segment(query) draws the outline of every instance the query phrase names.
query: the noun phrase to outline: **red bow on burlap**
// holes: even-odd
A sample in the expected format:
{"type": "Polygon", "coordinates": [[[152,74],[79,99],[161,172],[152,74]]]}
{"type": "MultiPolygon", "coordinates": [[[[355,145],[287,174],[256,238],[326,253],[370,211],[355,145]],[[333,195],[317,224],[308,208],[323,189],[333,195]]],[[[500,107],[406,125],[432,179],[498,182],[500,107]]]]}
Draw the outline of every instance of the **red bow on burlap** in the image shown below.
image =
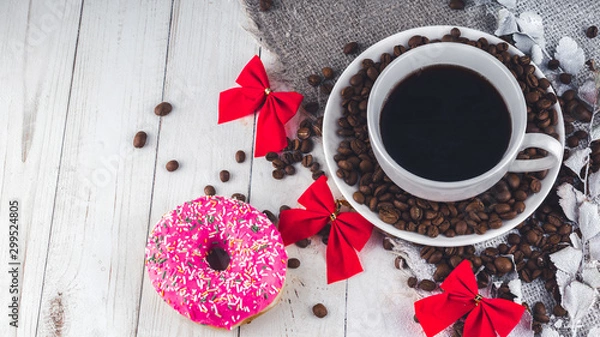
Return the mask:
{"type": "Polygon", "coordinates": [[[372,232],[373,225],[356,212],[347,212],[339,213],[339,206],[336,202],[327,184],[326,176],[321,176],[304,192],[297,201],[307,209],[294,209],[282,211],[279,222],[279,229],[280,230],[285,246],[316,234],[331,221],[331,226],[326,253],[328,283],[346,279],[358,273],[363,271],[357,252],[365,246],[372,232]]]}
{"type": "Polygon", "coordinates": [[[260,109],[260,113],[258,117],[256,141],[254,156],[260,157],[271,151],[278,152],[287,146],[286,132],[284,126],[296,113],[303,98],[301,94],[294,92],[276,92],[271,89],[265,69],[259,57],[255,55],[244,68],[236,80],[240,87],[230,89],[220,92],[218,124],[234,120],[256,112],[260,109]]]}
{"type": "Polygon", "coordinates": [[[515,303],[504,299],[490,299],[482,297],[478,292],[477,283],[469,261],[464,260],[453,270],[440,287],[445,291],[441,294],[435,295],[414,302],[416,316],[427,336],[432,337],[468,313],[464,326],[463,337],[497,337],[496,333],[502,337],[506,337],[519,322],[525,310],[524,306],[515,303]]]}

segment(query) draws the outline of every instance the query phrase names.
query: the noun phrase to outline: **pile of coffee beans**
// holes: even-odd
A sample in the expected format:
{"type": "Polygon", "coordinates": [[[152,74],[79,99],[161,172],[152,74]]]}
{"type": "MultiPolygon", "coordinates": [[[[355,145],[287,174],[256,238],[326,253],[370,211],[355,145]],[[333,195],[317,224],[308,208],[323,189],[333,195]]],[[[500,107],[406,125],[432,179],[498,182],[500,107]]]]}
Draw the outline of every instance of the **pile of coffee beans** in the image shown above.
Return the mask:
{"type": "Polygon", "coordinates": [[[300,162],[303,167],[310,169],[314,180],[325,174],[317,160],[310,154],[313,150],[314,146],[313,136],[321,137],[322,118],[313,121],[313,118],[306,118],[300,124],[296,132],[296,138],[292,140],[288,138],[288,145],[283,150],[281,154],[274,152],[267,153],[265,157],[267,161],[271,162],[274,169],[272,172],[272,177],[277,180],[281,180],[288,175],[294,175],[296,172],[295,164],[300,162]]]}
{"type": "MultiPolygon", "coordinates": [[[[432,237],[442,234],[450,237],[467,234],[483,234],[489,229],[496,229],[502,226],[502,220],[509,220],[514,218],[525,210],[525,201],[527,197],[541,190],[541,181],[547,175],[547,171],[520,174],[510,173],[488,191],[474,198],[454,203],[438,203],[417,198],[406,192],[392,182],[385,174],[375,159],[369,140],[366,119],[366,109],[371,87],[383,69],[396,57],[418,46],[430,43],[449,42],[459,42],[471,45],[488,52],[509,68],[521,87],[526,98],[528,119],[527,132],[544,132],[558,139],[555,127],[558,122],[558,112],[552,107],[559,99],[549,91],[550,83],[547,79],[538,79],[534,74],[535,69],[528,56],[511,55],[508,51],[508,43],[490,44],[484,37],[474,41],[462,37],[459,29],[455,28],[440,39],[430,40],[423,36],[414,36],[409,39],[408,46],[399,45],[394,47],[392,53],[383,53],[378,61],[368,59],[362,60],[362,69],[351,78],[348,86],[341,90],[343,115],[338,121],[338,133],[343,139],[340,143],[334,158],[338,165],[337,176],[351,186],[357,185],[357,190],[352,197],[357,203],[367,205],[371,211],[378,213],[381,220],[400,229],[418,233],[432,237]]],[[[520,159],[544,157],[548,154],[544,150],[527,149],[518,154],[520,159]]],[[[583,114],[584,108],[579,108],[583,114]]]]}

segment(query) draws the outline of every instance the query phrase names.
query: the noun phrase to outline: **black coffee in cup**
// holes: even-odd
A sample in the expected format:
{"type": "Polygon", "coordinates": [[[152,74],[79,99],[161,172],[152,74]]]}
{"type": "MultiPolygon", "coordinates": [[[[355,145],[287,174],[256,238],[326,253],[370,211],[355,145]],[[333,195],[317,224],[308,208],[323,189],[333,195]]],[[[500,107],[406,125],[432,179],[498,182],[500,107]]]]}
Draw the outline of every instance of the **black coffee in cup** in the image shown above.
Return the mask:
{"type": "Polygon", "coordinates": [[[493,168],[502,158],[508,147],[512,131],[509,111],[501,95],[487,79],[475,72],[466,68],[452,65],[436,65],[424,68],[407,76],[390,93],[381,112],[380,125],[383,144],[387,152],[401,167],[418,176],[435,181],[448,182],[464,180],[478,176],[493,168]]]}

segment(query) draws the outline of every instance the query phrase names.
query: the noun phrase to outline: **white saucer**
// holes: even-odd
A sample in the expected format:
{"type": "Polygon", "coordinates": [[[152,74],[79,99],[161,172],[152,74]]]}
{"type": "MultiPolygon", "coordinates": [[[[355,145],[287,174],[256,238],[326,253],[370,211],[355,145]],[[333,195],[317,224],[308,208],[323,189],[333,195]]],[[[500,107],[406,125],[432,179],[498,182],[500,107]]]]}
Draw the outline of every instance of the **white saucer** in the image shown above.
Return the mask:
{"type": "MultiPolygon", "coordinates": [[[[323,125],[323,142],[325,158],[331,178],[343,196],[355,210],[381,230],[393,236],[422,245],[450,247],[469,245],[488,240],[503,234],[512,229],[532,214],[540,205],[552,189],[560,168],[560,164],[550,169],[542,181],[542,188],[539,192],[528,197],[525,201],[526,207],[525,211],[513,219],[505,221],[500,229],[490,229],[484,234],[459,235],[450,238],[443,235],[433,238],[418,233],[400,230],[380,220],[378,214],[370,210],[367,206],[356,203],[353,198],[353,193],[357,191],[356,186],[349,186],[335,174],[338,168],[336,163],[333,159],[342,137],[338,136],[336,132],[338,128],[337,121],[342,115],[342,98],[340,93],[343,88],[349,85],[349,79],[362,68],[361,61],[367,58],[377,61],[383,53],[392,53],[394,45],[402,45],[407,46],[409,38],[415,35],[424,36],[432,40],[437,38],[441,39],[443,35],[450,34],[450,30],[455,27],[460,29],[462,37],[474,40],[484,37],[491,43],[496,44],[504,41],[490,34],[469,28],[453,26],[427,26],[404,31],[383,39],[370,47],[361,54],[346,68],[337,81],[328,100],[325,110],[323,125]]],[[[559,104],[557,102],[554,107],[558,112],[558,122],[555,128],[559,136],[559,140],[564,148],[565,135],[562,114],[559,104]]],[[[523,55],[517,48],[510,46],[508,51],[512,54],[523,55]]],[[[539,79],[545,77],[537,66],[535,74],[539,79]]],[[[554,92],[550,87],[549,91],[554,92]]]]}

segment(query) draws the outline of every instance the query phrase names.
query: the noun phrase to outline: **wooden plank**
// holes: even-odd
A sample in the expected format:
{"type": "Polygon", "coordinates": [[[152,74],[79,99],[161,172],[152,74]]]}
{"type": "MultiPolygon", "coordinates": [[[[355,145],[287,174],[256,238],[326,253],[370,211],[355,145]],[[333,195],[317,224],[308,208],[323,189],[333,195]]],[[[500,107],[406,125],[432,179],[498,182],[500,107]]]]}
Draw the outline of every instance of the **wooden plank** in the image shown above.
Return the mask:
{"type": "MultiPolygon", "coordinates": [[[[318,237],[313,237],[308,247],[303,249],[291,244],[286,249],[290,258],[298,258],[302,265],[297,269],[289,269],[285,286],[280,303],[264,315],[260,316],[250,324],[240,327],[240,337],[257,336],[345,336],[346,296],[346,280],[328,285],[326,277],[325,251],[326,247],[318,237]],[[329,314],[324,318],[320,319],[313,315],[312,308],[317,303],[325,304],[329,314]]],[[[263,158],[256,158],[253,165],[251,188],[251,203],[261,210],[267,209],[277,214],[280,206],[285,204],[294,207],[299,207],[297,200],[304,191],[314,182],[310,170],[296,163],[296,174],[279,181],[272,178],[273,166],[263,158]]],[[[293,137],[300,121],[306,117],[301,111],[286,125],[288,137],[293,137]]],[[[322,143],[315,138],[315,147],[312,154],[320,164],[324,166],[322,143]]],[[[275,56],[263,51],[262,57],[267,70],[275,68],[275,56]]],[[[276,90],[291,90],[282,83],[271,83],[276,90]]]]}
{"type": "Polygon", "coordinates": [[[57,1],[28,1],[9,0],[0,2],[0,73],[0,165],[2,170],[0,176],[0,219],[3,235],[0,241],[0,261],[4,272],[0,273],[1,295],[0,336],[35,336],[47,250],[58,176],[62,142],[64,133],[80,15],[81,0],[57,1]],[[13,282],[13,277],[7,271],[9,261],[13,261],[9,253],[9,203],[12,199],[18,202],[18,260],[20,262],[17,288],[8,288],[13,282]],[[19,296],[18,330],[9,324],[15,317],[8,317],[13,296],[19,296]]]}
{"type": "Polygon", "coordinates": [[[375,229],[371,238],[359,255],[365,271],[348,280],[347,313],[347,337],[376,336],[424,336],[418,324],[414,322],[413,317],[414,313],[413,302],[418,299],[415,291],[407,286],[407,280],[412,274],[407,270],[402,271],[395,268],[394,263],[396,255],[382,248],[383,235],[375,229]]]}
{"type": "Polygon", "coordinates": [[[151,197],[159,123],[159,118],[153,114],[153,108],[161,100],[170,23],[171,0],[148,0],[144,1],[88,1],[84,3],[71,98],[66,126],[66,133],[48,257],[37,336],[135,336],[143,265],[143,255],[151,197]],[[143,130],[150,134],[145,148],[133,149],[132,139],[137,130],[143,130]]]}
{"type": "MultiPolygon", "coordinates": [[[[150,226],[154,226],[163,214],[177,205],[202,195],[204,186],[211,183],[216,189],[218,194],[228,196],[234,193],[248,194],[252,161],[251,157],[254,123],[252,116],[217,126],[217,105],[219,92],[234,86],[238,73],[258,50],[254,40],[241,26],[245,15],[238,0],[214,1],[176,0],[174,5],[172,30],[167,69],[165,96],[175,107],[173,113],[163,119],[150,226]],[[177,171],[170,173],[165,170],[164,164],[171,159],[177,159],[182,165],[177,171]],[[246,151],[247,159],[242,165],[235,162],[234,154],[239,149],[246,151]],[[219,172],[222,168],[231,172],[231,180],[226,183],[219,182],[219,172]]],[[[144,280],[138,331],[138,336],[237,336],[237,331],[219,331],[198,325],[180,315],[161,300],[145,274],[144,280]]]]}

